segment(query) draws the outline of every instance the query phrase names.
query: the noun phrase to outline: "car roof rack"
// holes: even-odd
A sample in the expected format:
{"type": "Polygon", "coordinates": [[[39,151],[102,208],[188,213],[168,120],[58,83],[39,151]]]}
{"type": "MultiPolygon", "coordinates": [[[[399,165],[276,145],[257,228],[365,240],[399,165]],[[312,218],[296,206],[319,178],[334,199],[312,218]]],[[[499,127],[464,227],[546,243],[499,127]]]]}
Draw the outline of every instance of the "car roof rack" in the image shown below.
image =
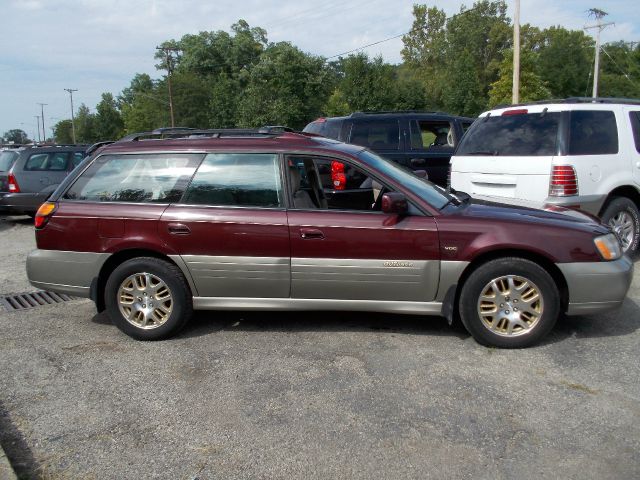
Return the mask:
{"type": "Polygon", "coordinates": [[[223,137],[240,138],[244,137],[251,138],[260,138],[278,136],[286,132],[295,132],[291,128],[283,126],[265,126],[257,129],[198,129],[187,127],[165,127],[156,129],[152,131],[133,133],[122,138],[117,142],[122,142],[139,141],[145,139],[197,138],[202,137],[219,138],[223,137]]]}
{"type": "Polygon", "coordinates": [[[90,155],[98,149],[106,145],[108,145],[116,142],[111,140],[109,141],[103,141],[97,142],[89,146],[85,151],[85,155],[88,156],[90,155]]]}
{"type": "Polygon", "coordinates": [[[518,107],[530,105],[561,104],[621,104],[640,105],[640,99],[617,97],[569,97],[561,99],[554,99],[535,101],[517,104],[503,104],[497,105],[492,109],[497,109],[513,107],[518,107]]]}
{"type": "Polygon", "coordinates": [[[444,112],[438,111],[413,110],[402,110],[386,111],[361,111],[353,112],[349,117],[357,117],[369,115],[382,114],[409,114],[413,113],[418,114],[426,114],[447,115],[451,115],[444,112]]]}

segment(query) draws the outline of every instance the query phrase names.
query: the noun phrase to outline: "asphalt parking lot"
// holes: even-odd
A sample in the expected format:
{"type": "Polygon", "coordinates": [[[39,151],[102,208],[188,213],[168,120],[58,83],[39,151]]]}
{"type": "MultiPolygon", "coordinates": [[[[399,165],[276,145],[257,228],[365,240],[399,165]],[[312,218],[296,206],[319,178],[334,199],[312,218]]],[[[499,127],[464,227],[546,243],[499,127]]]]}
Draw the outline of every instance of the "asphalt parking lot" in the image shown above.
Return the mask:
{"type": "MultiPolygon", "coordinates": [[[[640,275],[636,269],[634,283],[622,309],[611,314],[562,320],[541,347],[511,352],[481,347],[461,329],[450,329],[442,318],[339,313],[200,313],[177,339],[152,343],[137,342],[120,333],[104,315],[96,315],[92,302],[79,300],[17,312],[0,311],[0,441],[19,478],[114,478],[220,479],[233,478],[581,478],[640,478],[640,275]]],[[[30,218],[0,216],[0,295],[30,291],[23,265],[26,255],[35,245],[30,218]]]]}

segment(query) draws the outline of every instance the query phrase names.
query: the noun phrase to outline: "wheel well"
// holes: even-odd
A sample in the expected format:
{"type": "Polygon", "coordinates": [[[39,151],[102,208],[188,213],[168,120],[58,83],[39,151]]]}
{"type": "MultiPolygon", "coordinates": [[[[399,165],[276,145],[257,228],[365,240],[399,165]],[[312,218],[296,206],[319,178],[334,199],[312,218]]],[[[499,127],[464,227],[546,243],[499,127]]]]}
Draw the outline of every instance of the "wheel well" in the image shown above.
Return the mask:
{"type": "Polygon", "coordinates": [[[111,273],[122,263],[133,258],[142,257],[151,257],[163,260],[177,266],[173,260],[167,256],[156,251],[143,249],[129,249],[115,253],[109,257],[102,267],[98,275],[95,296],[95,301],[97,309],[100,313],[105,310],[104,290],[108,279],[111,273]]]}
{"type": "Polygon", "coordinates": [[[625,197],[631,199],[640,209],[640,192],[636,188],[632,186],[627,185],[619,187],[610,192],[606,199],[601,208],[598,216],[602,216],[603,212],[608,206],[611,201],[616,197],[625,197]]]}
{"type": "Polygon", "coordinates": [[[539,265],[548,272],[556,284],[560,293],[561,311],[564,312],[567,310],[569,298],[568,286],[563,274],[553,261],[544,256],[526,250],[510,249],[503,249],[486,252],[474,258],[470,264],[464,270],[459,280],[456,292],[454,307],[457,309],[460,294],[462,287],[468,278],[475,269],[491,260],[508,257],[514,257],[529,260],[539,265]]]}

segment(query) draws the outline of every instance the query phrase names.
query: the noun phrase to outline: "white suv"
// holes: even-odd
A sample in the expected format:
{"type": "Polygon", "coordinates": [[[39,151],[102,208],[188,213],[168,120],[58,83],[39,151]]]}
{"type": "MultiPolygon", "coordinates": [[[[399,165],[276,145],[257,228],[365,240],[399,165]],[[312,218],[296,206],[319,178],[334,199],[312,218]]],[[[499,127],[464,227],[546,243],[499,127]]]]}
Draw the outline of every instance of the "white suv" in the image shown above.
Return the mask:
{"type": "Polygon", "coordinates": [[[640,100],[613,99],[570,98],[565,100],[545,102],[499,108],[483,113],[466,133],[451,160],[451,185],[454,189],[466,192],[473,196],[487,196],[526,200],[581,209],[598,216],[616,232],[625,251],[629,253],[638,252],[640,240],[640,100]]]}

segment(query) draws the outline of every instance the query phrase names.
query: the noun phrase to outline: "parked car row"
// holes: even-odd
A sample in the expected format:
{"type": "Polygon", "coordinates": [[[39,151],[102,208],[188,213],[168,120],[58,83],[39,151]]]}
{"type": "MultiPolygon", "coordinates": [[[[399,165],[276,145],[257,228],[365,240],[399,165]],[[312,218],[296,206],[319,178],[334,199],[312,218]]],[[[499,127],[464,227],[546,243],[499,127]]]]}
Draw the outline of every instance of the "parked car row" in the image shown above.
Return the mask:
{"type": "MultiPolygon", "coordinates": [[[[633,265],[609,228],[579,211],[555,207],[554,211],[504,205],[450,192],[361,146],[343,143],[312,134],[293,133],[277,127],[257,130],[202,130],[170,129],[133,135],[99,149],[66,177],[35,216],[37,249],[28,256],[27,271],[31,283],[36,287],[92,299],[122,331],[138,339],[163,339],[173,335],[188,322],[193,310],[355,310],[440,315],[451,321],[458,317],[478,343],[503,347],[524,347],[538,343],[552,328],[561,312],[571,315],[601,312],[620,306],[632,279],[633,265]]],[[[457,125],[451,134],[453,144],[462,136],[457,125]]]]}

